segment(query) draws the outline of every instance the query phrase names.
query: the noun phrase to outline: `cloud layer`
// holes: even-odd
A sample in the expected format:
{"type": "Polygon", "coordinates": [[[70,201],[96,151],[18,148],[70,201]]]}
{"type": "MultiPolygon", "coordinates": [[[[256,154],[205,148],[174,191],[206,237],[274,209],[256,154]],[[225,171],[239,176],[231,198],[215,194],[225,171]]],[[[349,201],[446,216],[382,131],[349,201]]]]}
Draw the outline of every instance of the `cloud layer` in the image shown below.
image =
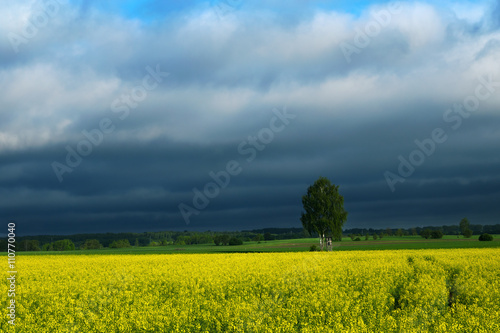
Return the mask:
{"type": "Polygon", "coordinates": [[[455,2],[448,6],[422,2],[402,2],[394,12],[387,2],[360,2],[332,7],[321,1],[295,1],[282,8],[279,2],[189,2],[168,6],[151,0],[140,6],[131,1],[118,5],[103,5],[93,1],[26,1],[1,4],[2,13],[7,13],[0,25],[0,77],[0,176],[1,210],[5,219],[17,219],[23,234],[160,230],[221,230],[300,226],[301,196],[320,175],[339,185],[350,217],[345,227],[378,227],[456,224],[465,215],[475,224],[499,224],[500,174],[499,148],[500,60],[499,2],[455,2]],[[214,180],[208,173],[224,170],[232,159],[242,168],[201,210],[192,202],[196,192],[214,180]],[[448,138],[434,148],[407,178],[399,173],[400,156],[409,161],[413,152],[439,127],[448,138]],[[479,103],[473,111],[455,111],[454,105],[475,101],[479,103]],[[193,208],[187,225],[178,206],[183,203],[193,208]],[[387,171],[405,180],[388,186],[387,171]],[[286,106],[290,119],[271,122],[286,106]],[[344,45],[355,48],[347,58],[344,45]]]}

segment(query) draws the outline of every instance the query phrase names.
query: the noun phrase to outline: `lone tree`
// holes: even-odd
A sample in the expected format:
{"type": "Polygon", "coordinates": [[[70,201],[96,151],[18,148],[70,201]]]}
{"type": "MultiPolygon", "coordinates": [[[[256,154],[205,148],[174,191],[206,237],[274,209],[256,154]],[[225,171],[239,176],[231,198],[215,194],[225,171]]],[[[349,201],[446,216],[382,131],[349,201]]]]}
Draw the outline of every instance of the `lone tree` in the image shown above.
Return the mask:
{"type": "Polygon", "coordinates": [[[472,235],[472,231],[470,228],[470,224],[467,218],[463,218],[460,222],[459,227],[462,235],[466,238],[470,238],[472,235]]]}
{"type": "Polygon", "coordinates": [[[309,232],[318,232],[321,250],[323,250],[326,238],[329,237],[336,241],[340,241],[342,237],[342,227],[346,220],[348,213],[343,209],[344,199],[338,192],[339,186],[332,185],[330,181],[324,177],[320,177],[315,183],[307,189],[307,194],[302,197],[304,211],[301,215],[301,221],[304,228],[309,232]]]}

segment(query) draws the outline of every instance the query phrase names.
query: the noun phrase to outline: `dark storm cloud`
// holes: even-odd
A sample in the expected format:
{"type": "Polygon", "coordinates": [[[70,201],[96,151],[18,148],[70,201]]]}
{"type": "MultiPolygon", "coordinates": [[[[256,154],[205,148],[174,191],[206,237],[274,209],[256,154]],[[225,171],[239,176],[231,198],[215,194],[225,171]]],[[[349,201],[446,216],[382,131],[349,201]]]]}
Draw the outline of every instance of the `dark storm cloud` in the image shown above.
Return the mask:
{"type": "MultiPolygon", "coordinates": [[[[62,6],[59,13],[15,54],[7,38],[0,42],[0,81],[2,85],[0,121],[0,206],[5,218],[20,220],[25,234],[183,229],[218,230],[300,226],[301,196],[321,174],[340,186],[349,215],[348,227],[385,227],[407,225],[454,224],[465,215],[474,223],[498,223],[499,212],[496,203],[500,198],[498,110],[500,87],[454,130],[442,117],[449,108],[474,94],[480,78],[494,72],[494,82],[500,80],[498,69],[498,33],[472,27],[491,21],[487,10],[480,21],[463,11],[449,16],[449,10],[422,3],[405,3],[402,11],[348,62],[339,46],[342,42],[354,44],[357,33],[373,21],[373,11],[385,10],[384,4],[350,11],[324,7],[320,2],[290,4],[289,15],[276,14],[271,6],[243,4],[224,18],[206,4],[167,5],[152,1],[135,12],[132,1],[116,10],[93,1],[82,1],[77,5],[62,6]],[[400,155],[407,159],[417,147],[414,141],[428,139],[435,128],[443,128],[448,138],[392,193],[383,175],[387,171],[397,173],[400,155]],[[224,170],[230,160],[236,160],[243,170],[186,225],[179,211],[180,202],[193,206],[194,189],[202,190],[212,179],[209,173],[224,170]],[[53,169],[54,161],[66,166],[67,146],[75,151],[87,133],[96,130],[104,117],[114,126],[79,164],[63,174],[61,183],[53,169]],[[250,149],[250,139],[269,126],[275,109],[282,110],[285,105],[294,118],[249,162],[250,153],[241,153],[240,145],[250,149]],[[144,84],[150,68],[170,73],[132,107],[124,101],[144,84]]],[[[20,31],[23,23],[10,18],[0,26],[1,32],[20,31]]],[[[26,9],[11,5],[12,14],[26,9]]]]}

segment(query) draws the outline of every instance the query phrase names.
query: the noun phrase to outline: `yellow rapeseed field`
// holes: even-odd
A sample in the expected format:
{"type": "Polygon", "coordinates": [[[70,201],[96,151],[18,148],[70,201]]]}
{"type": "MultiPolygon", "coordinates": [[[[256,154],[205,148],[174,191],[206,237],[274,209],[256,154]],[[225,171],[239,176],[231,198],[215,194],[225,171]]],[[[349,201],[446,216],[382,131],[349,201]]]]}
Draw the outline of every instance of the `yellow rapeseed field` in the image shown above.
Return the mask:
{"type": "MultiPolygon", "coordinates": [[[[284,253],[153,255],[23,255],[17,257],[16,332],[38,333],[75,332],[357,332],[500,332],[500,249],[463,249],[459,250],[416,250],[284,253]]],[[[4,315],[0,325],[1,332],[15,332],[4,315]]],[[[1,295],[7,295],[7,281],[3,279],[1,295]]],[[[6,314],[7,297],[2,297],[2,306],[6,314]]]]}

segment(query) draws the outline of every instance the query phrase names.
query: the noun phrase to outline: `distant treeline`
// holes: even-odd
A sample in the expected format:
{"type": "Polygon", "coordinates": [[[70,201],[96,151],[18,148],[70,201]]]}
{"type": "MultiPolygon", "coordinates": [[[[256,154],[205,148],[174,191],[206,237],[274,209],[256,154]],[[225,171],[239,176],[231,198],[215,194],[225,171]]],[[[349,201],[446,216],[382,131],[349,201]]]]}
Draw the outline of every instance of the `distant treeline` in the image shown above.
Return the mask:
{"type": "MultiPolygon", "coordinates": [[[[63,235],[45,235],[17,237],[16,242],[17,251],[37,251],[44,250],[48,251],[53,250],[58,251],[76,249],[93,249],[105,247],[118,248],[133,246],[155,246],[200,244],[235,245],[240,244],[240,242],[273,240],[278,239],[291,239],[312,237],[301,228],[288,228],[280,229],[274,228],[247,231],[221,232],[208,231],[204,232],[182,231],[169,231],[134,233],[109,233],[87,234],[63,235]],[[74,246],[70,245],[69,240],[74,246]]],[[[0,251],[6,251],[8,242],[4,239],[0,239],[0,251]]]]}
{"type": "MultiPolygon", "coordinates": [[[[236,245],[250,241],[264,241],[280,239],[292,239],[314,237],[319,235],[309,233],[301,228],[267,228],[261,229],[230,232],[219,232],[209,231],[203,232],[183,231],[167,231],[136,233],[107,233],[64,235],[45,235],[16,237],[16,251],[61,251],[79,249],[96,249],[104,247],[115,248],[134,246],[158,246],[199,244],[236,245]]],[[[439,231],[446,235],[459,235],[461,231],[458,225],[436,227],[434,226],[411,228],[395,228],[377,229],[355,228],[343,230],[343,236],[354,235],[375,235],[392,236],[421,235],[423,230],[439,231]]],[[[479,235],[483,233],[500,234],[500,224],[494,225],[469,225],[474,235],[479,235]]],[[[0,251],[7,251],[7,239],[0,239],[0,251]]]]}
{"type": "MultiPolygon", "coordinates": [[[[459,225],[450,225],[448,226],[444,225],[442,226],[432,226],[409,228],[396,228],[376,229],[368,228],[370,229],[355,228],[343,230],[344,235],[354,234],[365,235],[382,234],[385,236],[394,236],[417,235],[421,235],[422,231],[427,229],[431,231],[441,231],[445,235],[460,235],[461,231],[459,225]]],[[[500,234],[500,224],[492,225],[475,225],[471,224],[469,228],[472,232],[473,235],[479,235],[484,233],[493,234],[500,234]]]]}

